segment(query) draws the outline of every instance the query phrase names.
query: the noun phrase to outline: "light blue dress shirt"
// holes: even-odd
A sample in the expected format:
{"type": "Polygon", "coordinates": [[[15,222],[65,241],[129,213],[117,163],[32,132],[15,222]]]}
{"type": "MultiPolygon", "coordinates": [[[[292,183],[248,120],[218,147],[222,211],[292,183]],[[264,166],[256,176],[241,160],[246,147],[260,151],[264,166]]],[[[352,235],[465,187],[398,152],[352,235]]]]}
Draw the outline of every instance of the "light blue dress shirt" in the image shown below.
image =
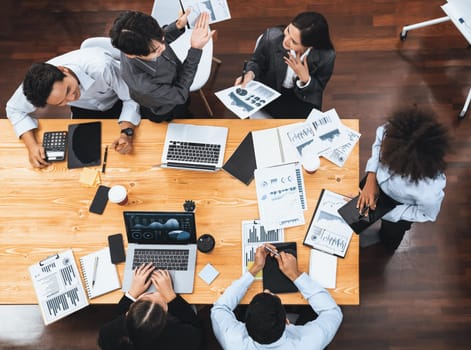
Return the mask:
{"type": "MultiPolygon", "coordinates": [[[[77,107],[90,110],[107,111],[120,99],[124,103],[118,122],[126,121],[138,126],[141,119],[138,104],[130,98],[129,89],[120,74],[120,62],[115,59],[104,48],[92,47],[72,51],[49,60],[48,63],[58,66],[63,66],[71,70],[77,77],[79,81],[81,94],[79,100],[67,104],[77,107]]],[[[38,127],[38,120],[30,115],[37,109],[29,102],[24,94],[21,84],[7,103],[6,108],[6,113],[18,137],[28,131],[38,127]]]]}
{"type": "Polygon", "coordinates": [[[227,350],[233,349],[237,350],[272,349],[301,350],[323,349],[330,343],[337,331],[342,321],[342,312],[330,295],[322,286],[313,280],[305,272],[293,282],[313,309],[318,315],[317,319],[301,326],[287,325],[280,339],[270,344],[260,344],[256,342],[249,336],[244,323],[237,320],[233,312],[235,308],[246,293],[255,278],[247,271],[240,279],[233,282],[216,302],[211,311],[211,318],[214,334],[223,348],[227,350]]]}
{"type": "Polygon", "coordinates": [[[446,183],[446,178],[443,173],[432,179],[430,178],[420,180],[416,183],[407,178],[392,174],[387,166],[379,161],[381,146],[384,134],[384,125],[377,128],[375,141],[372,147],[372,154],[366,165],[366,172],[371,172],[376,173],[377,182],[383,192],[395,200],[403,204],[397,206],[391,211],[384,215],[382,219],[392,222],[397,222],[401,220],[405,220],[411,222],[418,222],[435,221],[440,209],[444,196],[444,190],[446,183]]]}

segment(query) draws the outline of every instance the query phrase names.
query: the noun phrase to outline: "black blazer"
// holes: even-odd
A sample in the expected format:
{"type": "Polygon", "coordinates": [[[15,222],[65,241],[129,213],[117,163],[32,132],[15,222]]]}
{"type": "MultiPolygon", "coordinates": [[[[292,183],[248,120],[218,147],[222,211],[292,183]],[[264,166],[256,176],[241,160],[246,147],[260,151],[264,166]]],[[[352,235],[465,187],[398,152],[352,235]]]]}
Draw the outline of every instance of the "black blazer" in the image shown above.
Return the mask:
{"type": "MultiPolygon", "coordinates": [[[[282,85],[288,67],[282,58],[286,56],[287,50],[283,48],[282,44],[284,37],[283,31],[284,27],[274,27],[266,30],[263,34],[255,50],[251,59],[248,63],[247,68],[255,73],[255,79],[263,83],[280,92],[282,91],[282,85]]],[[[336,54],[334,50],[319,50],[312,48],[307,58],[311,80],[308,86],[301,89],[295,83],[294,88],[295,95],[299,100],[313,104],[316,108],[321,109],[322,105],[322,94],[331,76],[333,71],[336,54]]]]}
{"type": "MultiPolygon", "coordinates": [[[[202,349],[202,345],[203,335],[202,326],[194,311],[186,301],[178,295],[175,299],[168,304],[168,308],[167,323],[161,334],[154,344],[150,344],[146,349],[173,350],[202,349]]],[[[119,345],[122,338],[128,336],[126,325],[125,315],[133,301],[125,296],[123,296],[118,305],[118,317],[102,326],[99,333],[98,342],[99,347],[104,350],[114,350],[119,349],[119,345]]]]}

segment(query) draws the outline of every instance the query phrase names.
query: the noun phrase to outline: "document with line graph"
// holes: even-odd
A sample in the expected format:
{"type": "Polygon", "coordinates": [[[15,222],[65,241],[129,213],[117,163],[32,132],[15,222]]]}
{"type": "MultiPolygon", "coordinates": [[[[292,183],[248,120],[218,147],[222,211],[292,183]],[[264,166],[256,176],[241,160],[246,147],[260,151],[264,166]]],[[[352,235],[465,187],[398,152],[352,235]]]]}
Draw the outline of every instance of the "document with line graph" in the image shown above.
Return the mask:
{"type": "Polygon", "coordinates": [[[350,199],[329,190],[323,189],[321,193],[310,224],[308,230],[304,239],[303,244],[324,252],[340,257],[344,258],[352,236],[353,231],[340,215],[337,210],[348,202],[350,199]]]}
{"type": "MultiPolygon", "coordinates": [[[[284,242],[284,231],[282,228],[271,230],[266,230],[264,226],[260,222],[260,220],[244,220],[242,223],[242,274],[246,272],[252,265],[255,259],[255,253],[257,248],[264,243],[284,242]]],[[[255,278],[260,280],[262,277],[262,271],[260,271],[255,278]]]]}
{"type": "Polygon", "coordinates": [[[38,263],[29,267],[29,271],[37,297],[39,306],[45,323],[47,325],[73,313],[87,306],[88,302],[73,253],[71,249],[62,252],[46,258],[38,263]]]}

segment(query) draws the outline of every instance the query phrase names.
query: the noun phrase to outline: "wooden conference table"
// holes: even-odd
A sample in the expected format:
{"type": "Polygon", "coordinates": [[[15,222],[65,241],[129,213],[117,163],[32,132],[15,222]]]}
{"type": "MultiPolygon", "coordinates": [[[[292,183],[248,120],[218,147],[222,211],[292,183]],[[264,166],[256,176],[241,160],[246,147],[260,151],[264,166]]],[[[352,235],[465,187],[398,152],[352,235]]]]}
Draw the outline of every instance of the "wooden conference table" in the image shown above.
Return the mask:
{"type": "MultiPolygon", "coordinates": [[[[182,295],[189,303],[212,304],[230,284],[242,275],[241,222],[259,217],[254,180],[247,186],[224,171],[213,173],[152,167],[160,162],[167,123],[157,124],[144,120],[136,131],[133,154],[121,155],[109,149],[106,174],[101,174],[102,184],[109,186],[120,184],[128,187],[129,201],[125,207],[108,202],[103,215],[92,214],[88,209],[97,188],[84,187],[78,182],[82,169],[67,169],[66,162],[58,162],[44,169],[33,169],[29,163],[26,149],[21,140],[16,137],[8,120],[0,120],[0,155],[1,159],[0,174],[2,189],[0,193],[0,296],[0,304],[36,304],[37,301],[27,267],[51,255],[69,248],[73,249],[76,262],[82,256],[107,246],[107,236],[119,232],[126,238],[122,210],[154,211],[182,211],[184,201],[190,199],[196,201],[196,214],[197,234],[210,233],[217,239],[215,249],[209,254],[198,252],[196,274],[209,262],[221,273],[209,286],[196,275],[194,293],[182,295]]],[[[325,188],[347,195],[357,191],[359,171],[359,150],[357,144],[344,167],[340,168],[322,158],[320,170],[311,175],[304,174],[308,208],[305,212],[306,225],[285,229],[285,241],[298,241],[298,265],[300,270],[308,271],[310,248],[301,245],[321,190],[325,188]]],[[[339,304],[359,304],[359,247],[358,236],[354,234],[345,259],[338,259],[337,288],[328,290],[339,304]]],[[[229,127],[225,157],[226,161],[249,131],[269,128],[294,122],[289,120],[190,119],[175,122],[229,127]]],[[[41,119],[38,134],[41,138],[44,131],[67,130],[67,124],[87,121],[59,119],[41,119]]],[[[119,128],[115,120],[102,120],[102,149],[117,137],[119,128]]],[[[119,289],[103,296],[92,299],[91,303],[116,303],[123,294],[119,289]]],[[[300,293],[280,294],[284,304],[300,304],[305,303],[300,293]]],[[[255,281],[242,302],[247,304],[254,295],[262,291],[262,281],[255,281]]],[[[358,131],[358,120],[342,120],[346,125],[358,131]]],[[[117,267],[122,280],[124,262],[117,267]]]]}

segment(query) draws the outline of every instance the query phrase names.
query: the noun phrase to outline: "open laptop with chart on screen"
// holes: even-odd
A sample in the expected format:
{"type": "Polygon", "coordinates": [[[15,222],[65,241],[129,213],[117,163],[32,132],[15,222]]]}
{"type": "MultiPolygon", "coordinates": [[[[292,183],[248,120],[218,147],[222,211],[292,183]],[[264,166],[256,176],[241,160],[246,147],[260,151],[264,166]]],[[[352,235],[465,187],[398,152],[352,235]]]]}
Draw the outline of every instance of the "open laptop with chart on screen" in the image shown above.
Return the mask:
{"type": "Polygon", "coordinates": [[[215,171],[222,168],[228,131],[227,127],[205,126],[186,124],[169,123],[168,126],[161,163],[162,167],[176,168],[207,171],[215,171]]]}
{"type": "MultiPolygon", "coordinates": [[[[167,212],[123,211],[128,243],[123,285],[123,291],[129,291],[133,277],[133,269],[145,263],[152,262],[156,269],[167,270],[171,273],[175,293],[189,293],[193,291],[196,262],[196,228],[194,212],[167,212]]],[[[151,291],[156,289],[151,285],[151,291]]]]}

